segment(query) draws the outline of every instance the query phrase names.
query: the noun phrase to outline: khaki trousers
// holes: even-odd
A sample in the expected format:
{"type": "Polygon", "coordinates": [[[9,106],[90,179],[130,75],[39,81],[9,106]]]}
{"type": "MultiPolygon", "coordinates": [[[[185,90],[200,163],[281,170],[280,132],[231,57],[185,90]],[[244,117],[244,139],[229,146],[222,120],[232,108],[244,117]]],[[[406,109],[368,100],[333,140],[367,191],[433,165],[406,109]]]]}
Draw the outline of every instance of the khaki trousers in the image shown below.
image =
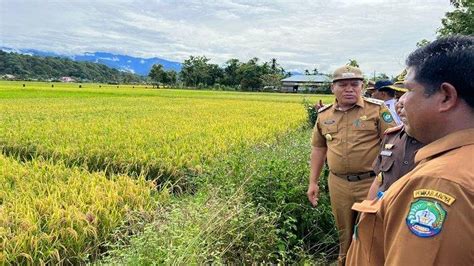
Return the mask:
{"type": "Polygon", "coordinates": [[[339,235],[339,254],[338,261],[339,265],[344,265],[345,261],[345,257],[349,248],[352,238],[353,230],[355,222],[357,216],[357,212],[351,210],[352,205],[356,202],[360,202],[367,198],[367,195],[374,178],[369,178],[358,181],[351,182],[334,175],[330,171],[328,179],[328,183],[331,203],[332,212],[334,216],[339,235]]]}

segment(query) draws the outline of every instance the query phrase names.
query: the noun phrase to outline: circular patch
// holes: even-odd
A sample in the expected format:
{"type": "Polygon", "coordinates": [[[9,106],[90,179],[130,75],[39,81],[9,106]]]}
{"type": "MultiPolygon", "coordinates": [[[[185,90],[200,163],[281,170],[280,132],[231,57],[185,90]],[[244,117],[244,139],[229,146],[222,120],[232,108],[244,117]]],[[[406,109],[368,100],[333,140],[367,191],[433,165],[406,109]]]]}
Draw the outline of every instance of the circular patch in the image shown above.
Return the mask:
{"type": "Polygon", "coordinates": [[[406,222],[409,229],[412,233],[420,237],[424,237],[425,238],[434,236],[438,234],[441,230],[444,222],[446,218],[446,212],[443,208],[438,202],[428,200],[420,199],[416,201],[411,203],[409,212],[406,218],[406,222]]]}
{"type": "Polygon", "coordinates": [[[392,122],[393,120],[393,118],[391,114],[389,113],[391,112],[383,112],[382,115],[383,120],[388,123],[392,122]]]}

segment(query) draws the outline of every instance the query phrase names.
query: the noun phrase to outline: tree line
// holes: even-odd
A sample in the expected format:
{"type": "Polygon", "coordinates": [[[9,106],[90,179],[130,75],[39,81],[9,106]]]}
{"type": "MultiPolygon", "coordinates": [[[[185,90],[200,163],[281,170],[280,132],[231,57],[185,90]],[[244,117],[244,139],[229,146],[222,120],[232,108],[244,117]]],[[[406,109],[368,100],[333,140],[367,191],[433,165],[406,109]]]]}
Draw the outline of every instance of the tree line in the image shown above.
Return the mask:
{"type": "Polygon", "coordinates": [[[210,63],[210,59],[205,56],[191,56],[183,62],[181,71],[177,74],[174,70],[168,71],[164,70],[162,65],[154,65],[150,71],[149,76],[154,82],[169,85],[175,85],[180,81],[184,86],[195,87],[216,87],[231,88],[246,91],[253,91],[268,87],[276,87],[280,85],[280,80],[292,74],[287,72],[280,66],[275,58],[268,62],[260,62],[258,58],[252,58],[246,62],[242,62],[237,59],[229,59],[221,68],[219,65],[210,63]]]}
{"type": "Polygon", "coordinates": [[[117,70],[98,63],[86,62],[78,62],[67,58],[53,57],[45,57],[25,55],[16,53],[9,53],[0,50],[0,75],[10,74],[15,76],[16,79],[27,80],[55,80],[65,76],[72,77],[79,81],[88,82],[115,83],[137,83],[143,81],[143,77],[130,73],[117,70]]]}

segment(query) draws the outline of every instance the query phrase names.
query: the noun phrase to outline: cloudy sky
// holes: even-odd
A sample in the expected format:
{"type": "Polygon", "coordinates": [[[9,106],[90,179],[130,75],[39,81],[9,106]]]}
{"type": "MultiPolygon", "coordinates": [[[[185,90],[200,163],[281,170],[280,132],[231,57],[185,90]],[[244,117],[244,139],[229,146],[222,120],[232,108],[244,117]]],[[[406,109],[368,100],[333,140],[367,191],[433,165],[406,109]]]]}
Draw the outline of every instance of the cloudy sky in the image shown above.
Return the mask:
{"type": "Polygon", "coordinates": [[[317,68],[321,71],[328,72],[352,59],[356,59],[366,73],[382,72],[395,76],[403,67],[405,58],[416,46],[416,42],[422,39],[433,40],[446,12],[452,10],[448,0],[315,0],[311,1],[287,0],[189,0],[183,1],[155,0],[0,0],[0,46],[12,48],[31,48],[65,54],[76,54],[99,51],[143,57],[157,57],[180,62],[192,55],[205,55],[213,62],[221,65],[231,58],[237,58],[243,62],[255,57],[266,62],[275,57],[286,70],[300,70],[317,68]]]}

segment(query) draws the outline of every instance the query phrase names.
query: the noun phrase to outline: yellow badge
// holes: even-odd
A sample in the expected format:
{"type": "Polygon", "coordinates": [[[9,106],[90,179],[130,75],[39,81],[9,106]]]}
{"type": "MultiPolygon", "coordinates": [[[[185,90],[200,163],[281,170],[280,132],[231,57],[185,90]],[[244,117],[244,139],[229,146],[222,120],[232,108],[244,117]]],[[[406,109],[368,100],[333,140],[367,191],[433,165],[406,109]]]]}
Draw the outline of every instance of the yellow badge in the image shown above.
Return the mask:
{"type": "Polygon", "coordinates": [[[384,148],[385,146],[385,149],[392,149],[394,145],[395,144],[385,144],[384,148]]]}
{"type": "Polygon", "coordinates": [[[331,135],[329,133],[325,135],[326,140],[331,141],[333,139],[331,135]]]}
{"type": "Polygon", "coordinates": [[[383,175],[381,171],[377,176],[376,179],[381,185],[383,182],[383,175]]]}
{"type": "Polygon", "coordinates": [[[422,189],[418,190],[414,190],[414,198],[421,198],[419,197],[427,198],[431,198],[436,199],[448,205],[449,207],[455,200],[455,198],[449,195],[435,190],[427,189],[422,189]]]}
{"type": "Polygon", "coordinates": [[[362,117],[361,115],[360,120],[366,121],[364,120],[367,120],[367,116],[365,115],[363,116],[362,117]]]}

